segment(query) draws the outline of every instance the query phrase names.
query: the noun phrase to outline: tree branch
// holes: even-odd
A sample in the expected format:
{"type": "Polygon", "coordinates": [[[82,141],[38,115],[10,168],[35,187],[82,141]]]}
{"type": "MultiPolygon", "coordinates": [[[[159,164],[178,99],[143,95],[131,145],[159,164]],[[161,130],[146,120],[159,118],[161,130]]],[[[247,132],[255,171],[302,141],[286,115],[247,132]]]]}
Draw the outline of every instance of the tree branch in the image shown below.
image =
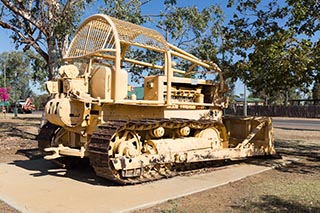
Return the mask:
{"type": "Polygon", "coordinates": [[[8,29],[14,32],[19,35],[22,40],[20,42],[33,47],[46,61],[48,58],[48,56],[46,52],[42,50],[42,49],[32,37],[29,38],[27,37],[17,29],[11,25],[0,20],[0,26],[6,29],[8,29]]]}
{"type": "MultiPolygon", "coordinates": [[[[43,31],[42,25],[40,20],[36,20],[32,17],[30,13],[25,10],[19,9],[15,6],[15,4],[9,1],[5,0],[0,0],[3,4],[6,7],[10,10],[16,15],[20,17],[29,22],[30,22],[40,30],[43,31]]],[[[46,33],[44,32],[43,32],[44,34],[46,33]]]]}

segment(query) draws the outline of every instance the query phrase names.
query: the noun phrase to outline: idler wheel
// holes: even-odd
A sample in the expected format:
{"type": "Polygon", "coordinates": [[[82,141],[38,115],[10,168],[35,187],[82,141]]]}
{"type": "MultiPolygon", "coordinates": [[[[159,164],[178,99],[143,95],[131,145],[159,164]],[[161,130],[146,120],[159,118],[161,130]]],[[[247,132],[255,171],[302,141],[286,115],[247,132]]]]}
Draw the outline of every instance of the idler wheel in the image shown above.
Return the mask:
{"type": "Polygon", "coordinates": [[[162,137],[165,133],[165,129],[163,127],[159,127],[153,130],[152,131],[152,135],[158,138],[162,137]]]}

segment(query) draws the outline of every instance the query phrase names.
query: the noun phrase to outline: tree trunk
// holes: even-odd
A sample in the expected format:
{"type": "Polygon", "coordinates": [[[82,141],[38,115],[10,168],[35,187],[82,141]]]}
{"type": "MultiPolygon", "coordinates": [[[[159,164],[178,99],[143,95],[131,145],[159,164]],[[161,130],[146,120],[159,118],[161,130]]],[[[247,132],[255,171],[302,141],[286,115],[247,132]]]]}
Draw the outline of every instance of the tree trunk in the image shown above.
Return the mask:
{"type": "Polygon", "coordinates": [[[58,66],[59,66],[57,58],[58,58],[57,55],[56,44],[55,40],[52,35],[51,37],[47,39],[48,47],[48,62],[47,60],[48,68],[48,80],[52,80],[53,79],[57,76],[58,72],[58,66]]]}
{"type": "Polygon", "coordinates": [[[289,96],[289,91],[288,88],[285,92],[284,97],[284,106],[288,106],[289,96]]]}
{"type": "Polygon", "coordinates": [[[320,103],[320,81],[315,81],[314,84],[312,91],[312,99],[314,100],[314,104],[317,105],[320,103]]]}

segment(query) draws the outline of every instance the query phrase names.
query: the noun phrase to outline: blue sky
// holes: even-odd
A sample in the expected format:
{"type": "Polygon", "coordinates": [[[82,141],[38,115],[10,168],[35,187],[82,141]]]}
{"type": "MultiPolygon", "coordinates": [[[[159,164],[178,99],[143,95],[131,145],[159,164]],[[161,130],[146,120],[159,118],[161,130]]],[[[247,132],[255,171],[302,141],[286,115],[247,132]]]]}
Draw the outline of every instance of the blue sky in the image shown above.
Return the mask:
{"type": "MultiPolygon", "coordinates": [[[[200,10],[205,7],[211,4],[217,4],[221,6],[225,14],[225,19],[228,20],[232,18],[233,13],[232,9],[226,7],[227,1],[227,0],[206,1],[192,0],[179,0],[177,1],[179,6],[195,6],[199,8],[200,10]]],[[[11,39],[9,38],[11,34],[11,31],[7,30],[4,29],[0,27],[0,53],[4,52],[13,51],[15,50],[15,45],[11,39]]],[[[164,10],[163,3],[163,1],[158,1],[154,0],[147,4],[148,5],[142,7],[142,10],[143,14],[157,14],[162,10],[164,10]]],[[[96,13],[98,13],[98,6],[90,8],[88,8],[85,14],[84,18],[85,18],[96,13]]],[[[239,80],[236,84],[235,93],[238,95],[242,93],[243,93],[243,85],[239,80]]],[[[97,1],[97,4],[99,4],[99,1],[97,1]]],[[[150,27],[152,26],[147,26],[150,27]]]]}
{"type": "Polygon", "coordinates": [[[11,40],[10,41],[9,37],[11,34],[12,33],[7,30],[4,30],[4,29],[0,27],[0,53],[10,51],[15,50],[15,46],[11,40]]]}
{"type": "MultiPolygon", "coordinates": [[[[193,5],[201,9],[211,4],[220,4],[225,13],[226,19],[226,20],[230,19],[232,16],[232,10],[226,7],[227,1],[220,0],[212,1],[187,0],[178,0],[178,5],[181,6],[189,6],[193,5]]],[[[11,31],[6,30],[1,27],[0,28],[0,53],[7,51],[11,51],[15,50],[15,46],[9,37],[11,35],[11,31]]],[[[154,0],[142,7],[142,10],[143,14],[158,14],[161,10],[165,9],[163,7],[163,1],[160,1],[154,0]]],[[[85,18],[96,13],[98,13],[98,7],[91,7],[93,8],[88,8],[85,14],[85,18]]],[[[97,5],[101,5],[100,1],[97,1],[97,5]]]]}

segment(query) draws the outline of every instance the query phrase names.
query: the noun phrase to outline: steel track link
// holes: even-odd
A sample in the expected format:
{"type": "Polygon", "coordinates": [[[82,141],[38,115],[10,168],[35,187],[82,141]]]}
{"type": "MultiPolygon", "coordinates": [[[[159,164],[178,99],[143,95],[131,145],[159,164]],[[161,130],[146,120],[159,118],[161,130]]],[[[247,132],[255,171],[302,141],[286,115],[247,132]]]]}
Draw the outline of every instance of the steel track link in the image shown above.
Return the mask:
{"type": "Polygon", "coordinates": [[[37,142],[38,140],[38,145],[40,152],[44,155],[47,153],[43,150],[46,148],[51,147],[51,141],[55,131],[60,127],[49,122],[46,123],[46,124],[41,127],[39,133],[36,138],[37,142]]]}
{"type": "Polygon", "coordinates": [[[194,164],[173,165],[171,168],[161,164],[154,166],[152,169],[148,168],[143,169],[149,173],[133,178],[122,178],[113,167],[111,163],[110,157],[108,152],[112,138],[116,133],[124,130],[131,131],[144,131],[153,129],[162,126],[166,128],[170,128],[175,129],[187,126],[194,129],[203,129],[217,125],[217,121],[207,120],[172,119],[143,119],[141,120],[133,120],[129,121],[113,120],[107,122],[99,126],[97,131],[92,136],[89,145],[89,153],[90,163],[98,176],[108,179],[119,184],[134,184],[152,181],[164,178],[172,177],[181,174],[187,174],[186,170],[192,169],[196,169],[203,166],[202,163],[198,164],[194,164]]]}

